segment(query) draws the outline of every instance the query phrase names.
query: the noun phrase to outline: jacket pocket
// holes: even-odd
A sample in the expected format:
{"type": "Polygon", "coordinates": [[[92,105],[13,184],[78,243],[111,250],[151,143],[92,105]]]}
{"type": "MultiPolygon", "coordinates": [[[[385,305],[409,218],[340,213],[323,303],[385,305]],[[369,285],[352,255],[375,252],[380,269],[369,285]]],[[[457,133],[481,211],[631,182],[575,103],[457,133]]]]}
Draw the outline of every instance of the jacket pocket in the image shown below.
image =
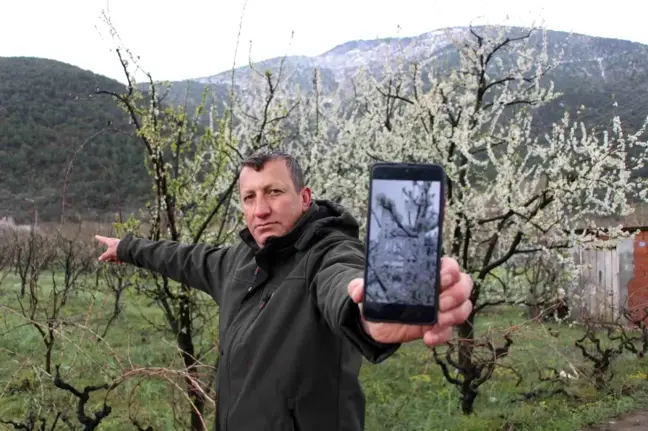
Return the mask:
{"type": "Polygon", "coordinates": [[[274,292],[270,292],[263,295],[263,296],[255,313],[253,318],[251,320],[246,326],[241,336],[236,338],[244,340],[248,332],[251,328],[254,325],[266,306],[267,306],[274,294],[274,292]]]}

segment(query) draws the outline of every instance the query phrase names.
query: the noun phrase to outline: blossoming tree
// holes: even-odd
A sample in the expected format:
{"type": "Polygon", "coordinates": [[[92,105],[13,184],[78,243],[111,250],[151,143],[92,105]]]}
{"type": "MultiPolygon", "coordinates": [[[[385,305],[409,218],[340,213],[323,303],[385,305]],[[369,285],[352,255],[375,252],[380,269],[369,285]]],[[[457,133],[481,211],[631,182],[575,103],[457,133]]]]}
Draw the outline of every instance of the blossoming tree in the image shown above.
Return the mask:
{"type": "MultiPolygon", "coordinates": [[[[472,29],[453,39],[457,54],[454,67],[437,71],[434,67],[424,74],[420,65],[401,65],[388,71],[379,79],[369,74],[359,75],[354,83],[354,100],[329,117],[344,118],[337,125],[308,138],[319,161],[311,170],[315,189],[348,205],[360,218],[365,215],[369,166],[376,161],[432,162],[442,164],[448,175],[444,246],[445,253],[458,259],[463,269],[472,274],[475,282],[472,298],[474,310],[467,322],[458,328],[458,342],[452,343],[444,360],[436,356],[446,378],[461,390],[463,412],[471,413],[478,387],[490,377],[496,361],[483,362],[475,357],[475,321],[480,312],[489,305],[520,301],[527,292],[507,292],[507,296],[498,295],[488,287],[500,268],[518,254],[550,253],[569,262],[569,253],[557,253],[581,242],[595,241],[589,229],[577,235],[577,228],[594,227],[599,217],[628,214],[632,210],[628,200],[632,196],[644,196],[645,180],[631,174],[643,166],[647,146],[640,139],[645,127],[633,134],[624,134],[619,117],[613,118],[611,130],[593,134],[567,112],[543,134],[534,133],[533,120],[538,109],[560,96],[548,78],[552,69],[560,65],[560,50],[550,47],[543,32],[513,30],[500,27],[472,29]],[[456,376],[449,371],[450,366],[458,371],[456,376]]],[[[510,338],[505,345],[498,348],[489,343],[493,359],[504,356],[511,342],[510,338]]],[[[619,228],[606,232],[612,239],[623,234],[619,228]]]]}
{"type": "MultiPolygon", "coordinates": [[[[237,240],[242,221],[237,190],[241,162],[252,152],[283,147],[286,140],[288,120],[296,102],[285,102],[293,98],[284,85],[281,69],[277,73],[254,71],[258,76],[242,93],[236,91],[233,77],[229,100],[221,100],[206,87],[193,110],[190,103],[169,103],[166,99],[169,89],[167,85],[154,81],[153,77],[142,69],[137,57],[124,47],[108,15],[102,16],[116,45],[115,51],[122,67],[127,85],[122,93],[98,89],[97,93],[105,97],[111,97],[125,112],[145,151],[145,163],[149,173],[152,191],[144,217],[149,227],[146,236],[151,239],[168,239],[185,243],[208,243],[214,246],[225,246],[237,240]],[[144,74],[148,88],[143,92],[135,79],[137,74],[144,74]]],[[[205,417],[214,408],[213,381],[219,358],[214,357],[218,340],[213,330],[218,320],[218,309],[211,299],[191,288],[149,271],[138,271],[130,280],[136,287],[137,293],[149,299],[160,308],[165,318],[166,328],[151,324],[157,330],[164,332],[168,328],[174,336],[182,361],[180,375],[184,376],[189,418],[179,426],[195,430],[207,429],[205,417]]],[[[139,222],[134,215],[125,222],[116,224],[119,234],[140,229],[139,222]]],[[[291,148],[299,158],[300,148],[291,148]]],[[[172,399],[174,410],[178,404],[172,399]]]]}

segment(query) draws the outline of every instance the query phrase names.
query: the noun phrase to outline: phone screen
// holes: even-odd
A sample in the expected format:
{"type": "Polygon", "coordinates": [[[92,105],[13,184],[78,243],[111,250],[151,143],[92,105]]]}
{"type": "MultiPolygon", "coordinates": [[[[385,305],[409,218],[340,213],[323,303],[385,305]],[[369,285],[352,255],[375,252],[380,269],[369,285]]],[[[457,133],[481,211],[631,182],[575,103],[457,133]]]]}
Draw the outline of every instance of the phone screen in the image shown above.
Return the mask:
{"type": "Polygon", "coordinates": [[[370,199],[365,288],[365,302],[375,309],[372,304],[388,304],[407,306],[412,306],[416,309],[436,307],[437,295],[436,288],[439,257],[439,247],[441,226],[442,186],[441,181],[428,181],[396,179],[372,179],[370,199]]]}

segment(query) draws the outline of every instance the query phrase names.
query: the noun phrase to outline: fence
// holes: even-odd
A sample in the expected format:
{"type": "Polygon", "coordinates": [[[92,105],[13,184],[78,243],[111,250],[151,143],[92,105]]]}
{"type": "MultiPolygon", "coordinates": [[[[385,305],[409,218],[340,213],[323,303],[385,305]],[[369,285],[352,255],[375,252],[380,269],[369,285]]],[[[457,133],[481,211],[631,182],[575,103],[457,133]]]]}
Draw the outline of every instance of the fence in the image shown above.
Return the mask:
{"type": "Polygon", "coordinates": [[[572,289],[570,296],[570,313],[573,320],[580,321],[589,317],[601,322],[624,322],[624,311],[628,310],[637,318],[644,318],[643,309],[648,306],[648,249],[646,245],[648,238],[648,232],[640,232],[634,236],[623,240],[615,248],[599,249],[592,249],[578,248],[573,250],[575,262],[582,265],[580,275],[576,285],[572,289]]]}

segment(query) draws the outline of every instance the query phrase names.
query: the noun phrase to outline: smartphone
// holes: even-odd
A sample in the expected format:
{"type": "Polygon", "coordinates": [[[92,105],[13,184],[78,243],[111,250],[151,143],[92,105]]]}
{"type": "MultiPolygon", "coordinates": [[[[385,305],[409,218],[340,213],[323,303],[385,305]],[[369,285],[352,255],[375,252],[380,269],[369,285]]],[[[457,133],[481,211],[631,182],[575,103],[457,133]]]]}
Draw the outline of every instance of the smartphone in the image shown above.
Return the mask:
{"type": "Polygon", "coordinates": [[[363,316],[367,321],[427,325],[435,324],[438,317],[438,304],[446,175],[442,166],[433,164],[378,163],[371,166],[370,176],[365,255],[365,282],[363,304],[363,316]]]}

